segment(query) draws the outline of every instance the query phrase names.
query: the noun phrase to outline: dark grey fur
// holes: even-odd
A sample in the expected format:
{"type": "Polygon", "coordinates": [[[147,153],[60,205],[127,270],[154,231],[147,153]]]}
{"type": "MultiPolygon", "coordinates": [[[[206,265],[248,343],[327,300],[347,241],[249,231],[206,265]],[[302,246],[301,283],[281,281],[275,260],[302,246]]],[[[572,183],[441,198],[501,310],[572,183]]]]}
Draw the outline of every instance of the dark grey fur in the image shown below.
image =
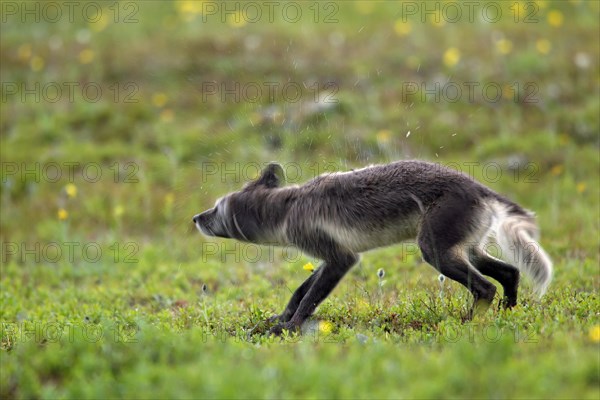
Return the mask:
{"type": "Polygon", "coordinates": [[[532,213],[463,174],[436,164],[419,161],[400,161],[390,164],[372,166],[350,172],[322,175],[301,186],[283,186],[283,171],[280,165],[272,163],[267,166],[259,178],[242,189],[218,200],[215,207],[194,217],[193,222],[206,235],[215,236],[262,244],[294,245],[306,253],[323,260],[322,265],[297,289],[283,313],[277,316],[272,332],[280,333],[282,329],[296,330],[329,294],[358,259],[360,252],[416,238],[424,259],[441,273],[467,287],[474,296],[473,314],[476,305],[487,309],[497,290],[482,274],[487,275],[499,281],[504,289],[503,305],[510,308],[516,304],[520,269],[531,275],[540,294],[544,293],[551,279],[552,267],[550,260],[536,241],[537,231],[532,213]],[[481,246],[494,236],[506,254],[515,254],[514,261],[517,267],[488,255],[481,246]]]}

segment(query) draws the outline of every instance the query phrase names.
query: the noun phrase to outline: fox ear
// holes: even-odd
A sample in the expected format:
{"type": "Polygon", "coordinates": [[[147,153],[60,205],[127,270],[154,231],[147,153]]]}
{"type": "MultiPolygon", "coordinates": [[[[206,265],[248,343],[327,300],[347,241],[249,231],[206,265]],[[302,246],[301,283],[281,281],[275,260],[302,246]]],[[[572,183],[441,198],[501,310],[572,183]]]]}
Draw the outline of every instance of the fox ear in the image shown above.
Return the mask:
{"type": "Polygon", "coordinates": [[[280,186],[285,183],[285,176],[284,171],[281,165],[275,162],[271,162],[265,167],[257,181],[255,183],[258,185],[263,185],[269,188],[275,188],[280,186]]]}

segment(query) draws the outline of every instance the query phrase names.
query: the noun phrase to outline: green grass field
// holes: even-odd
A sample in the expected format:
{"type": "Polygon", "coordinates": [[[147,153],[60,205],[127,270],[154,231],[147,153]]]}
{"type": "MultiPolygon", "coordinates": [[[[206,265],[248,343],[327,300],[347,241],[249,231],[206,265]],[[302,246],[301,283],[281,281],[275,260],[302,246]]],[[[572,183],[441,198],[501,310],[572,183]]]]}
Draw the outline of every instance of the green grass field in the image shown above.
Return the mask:
{"type": "Polygon", "coordinates": [[[600,5],[597,1],[433,2],[274,2],[146,1],[46,3],[2,1],[1,5],[1,136],[0,398],[598,398],[600,394],[599,246],[600,210],[600,51],[598,41],[600,5]],[[507,312],[494,307],[471,322],[463,322],[472,298],[465,288],[449,280],[441,283],[435,270],[423,262],[414,242],[368,252],[304,326],[304,333],[276,338],[248,331],[266,318],[282,311],[293,290],[310,275],[309,266],[318,262],[290,249],[268,248],[203,237],[192,226],[191,217],[255,176],[272,159],[283,163],[289,183],[302,183],[321,173],[410,158],[430,160],[462,170],[538,214],[542,244],[554,261],[555,275],[547,295],[538,301],[524,278],[517,307],[507,312]]]}

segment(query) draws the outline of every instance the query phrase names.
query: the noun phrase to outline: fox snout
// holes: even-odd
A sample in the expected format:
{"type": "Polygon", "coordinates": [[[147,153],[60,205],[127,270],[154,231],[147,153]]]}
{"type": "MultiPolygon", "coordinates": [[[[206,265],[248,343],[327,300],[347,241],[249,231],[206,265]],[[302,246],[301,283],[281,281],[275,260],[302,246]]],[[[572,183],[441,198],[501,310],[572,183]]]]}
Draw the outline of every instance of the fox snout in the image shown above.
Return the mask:
{"type": "Polygon", "coordinates": [[[213,236],[213,233],[209,226],[213,218],[212,214],[214,213],[214,209],[211,209],[195,215],[192,219],[192,221],[194,224],[201,232],[210,236],[213,236]]]}
{"type": "Polygon", "coordinates": [[[193,216],[192,221],[198,230],[203,234],[212,237],[221,237],[226,238],[230,237],[228,233],[228,229],[225,224],[221,216],[216,207],[193,216]]]}
{"type": "Polygon", "coordinates": [[[193,216],[192,221],[194,224],[200,224],[202,221],[204,217],[203,216],[204,213],[199,213],[201,214],[195,214],[197,215],[193,216]]]}

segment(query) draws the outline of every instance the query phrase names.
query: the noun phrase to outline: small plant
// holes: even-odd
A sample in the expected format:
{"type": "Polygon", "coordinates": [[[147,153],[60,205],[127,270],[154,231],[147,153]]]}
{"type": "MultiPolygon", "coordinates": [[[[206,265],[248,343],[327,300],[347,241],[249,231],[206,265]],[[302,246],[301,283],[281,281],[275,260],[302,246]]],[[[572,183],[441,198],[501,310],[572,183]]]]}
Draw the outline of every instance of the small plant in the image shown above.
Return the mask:
{"type": "Polygon", "coordinates": [[[380,302],[382,302],[383,298],[383,285],[384,285],[386,281],[383,279],[385,275],[385,272],[383,268],[379,268],[377,272],[378,282],[378,286],[380,302]]]}
{"type": "Polygon", "coordinates": [[[443,303],[444,299],[444,290],[445,276],[442,274],[441,273],[438,277],[438,279],[440,287],[439,296],[443,303]]]}

